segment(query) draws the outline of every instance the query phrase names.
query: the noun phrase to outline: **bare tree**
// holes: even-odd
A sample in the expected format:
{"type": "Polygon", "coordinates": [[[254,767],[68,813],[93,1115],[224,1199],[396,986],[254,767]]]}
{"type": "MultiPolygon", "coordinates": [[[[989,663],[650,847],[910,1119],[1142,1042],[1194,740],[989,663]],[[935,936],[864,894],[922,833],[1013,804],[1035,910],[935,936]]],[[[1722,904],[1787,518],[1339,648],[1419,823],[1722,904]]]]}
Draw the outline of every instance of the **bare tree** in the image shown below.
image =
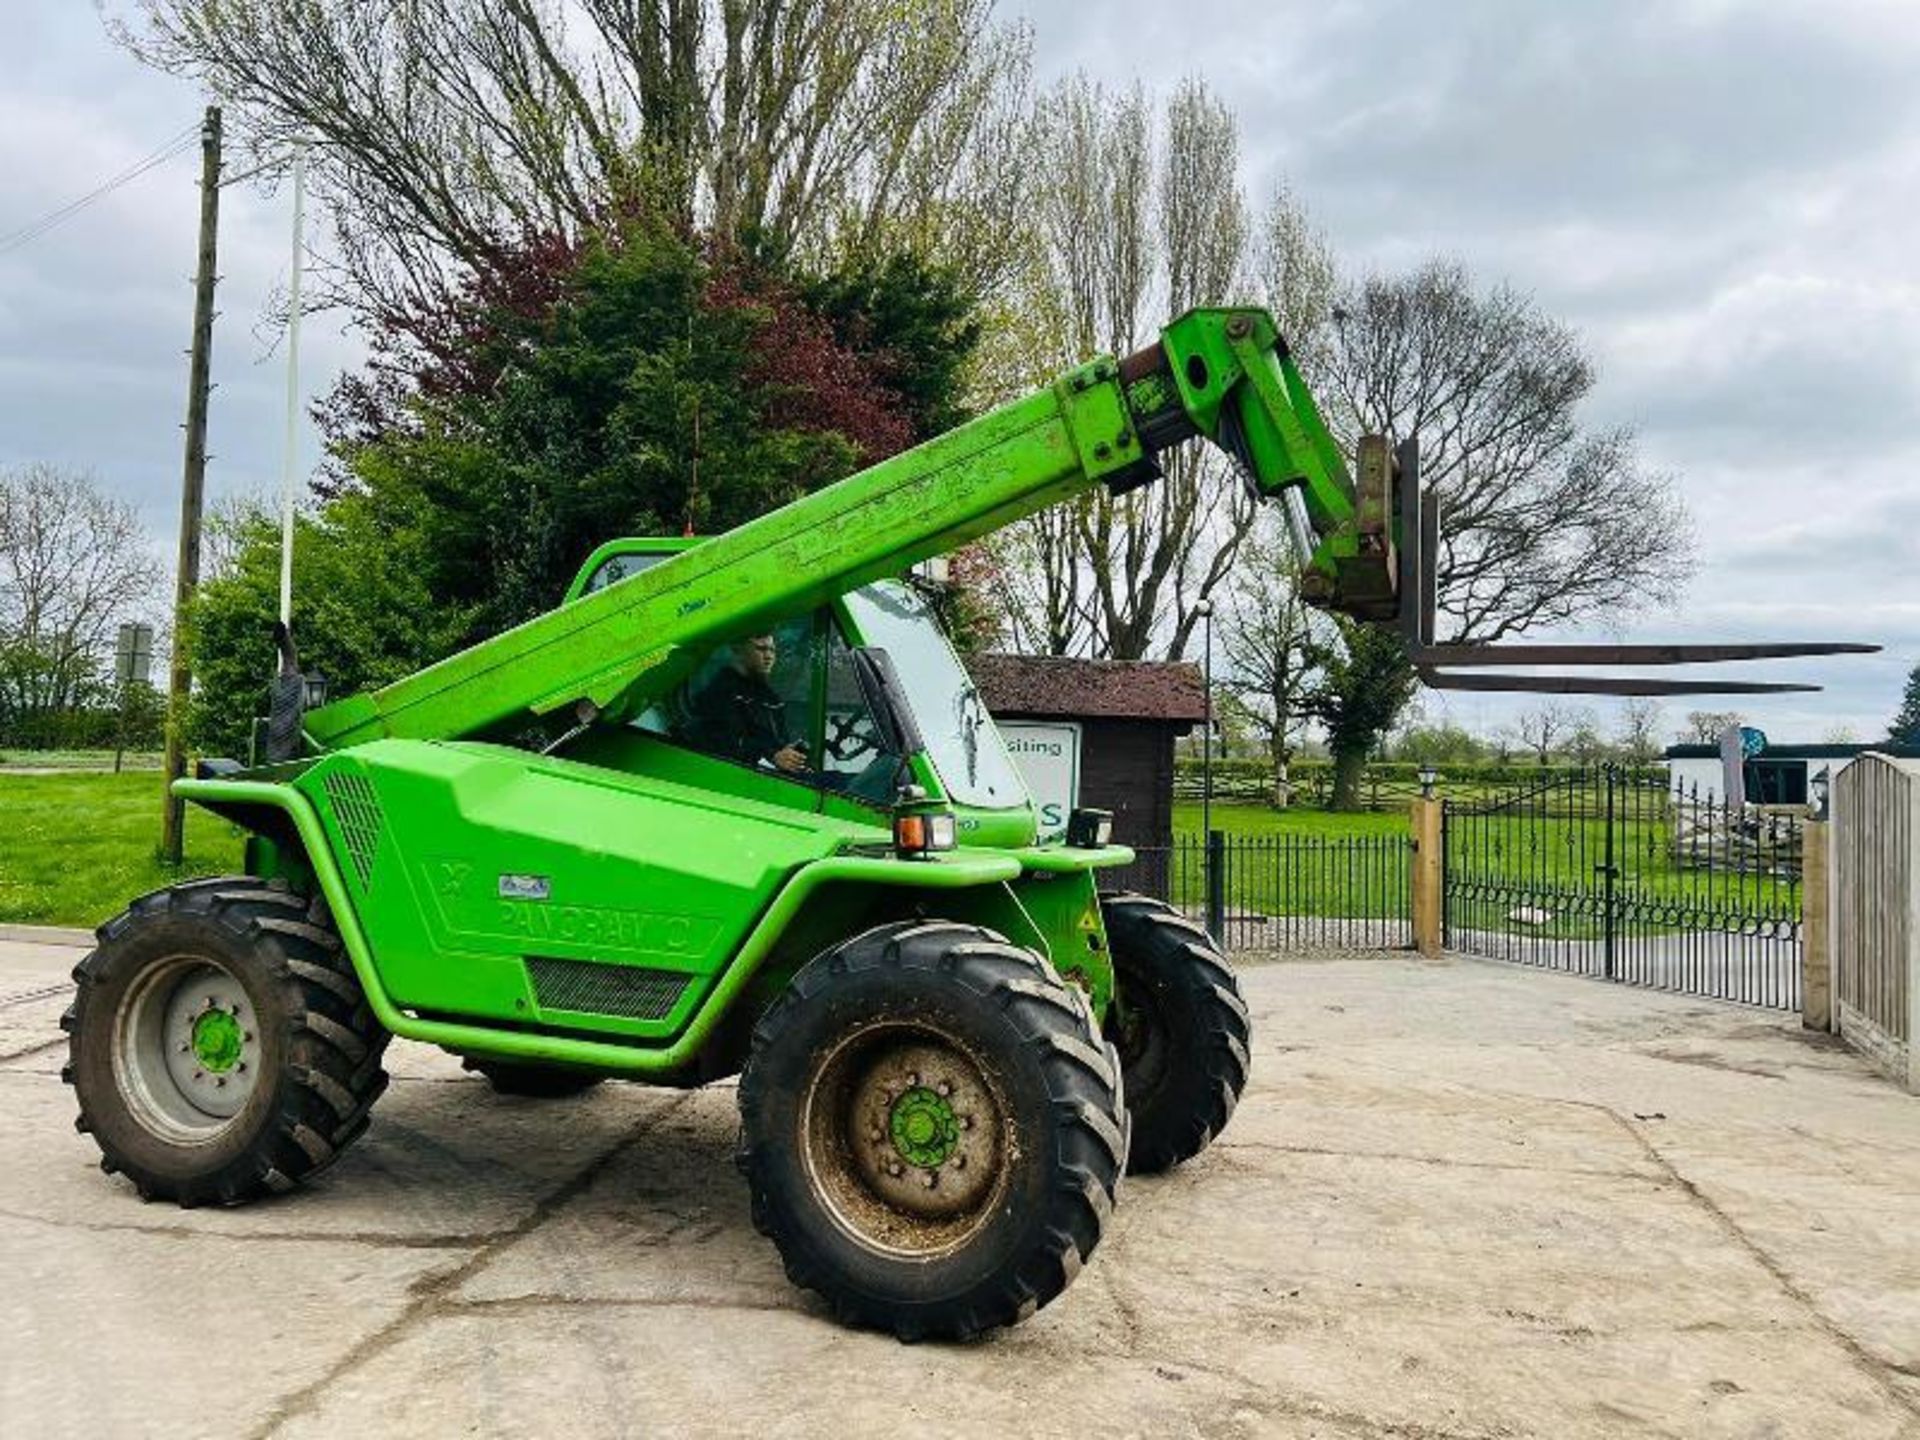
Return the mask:
{"type": "Polygon", "coordinates": [[[1549,764],[1555,749],[1583,725],[1591,730],[1592,716],[1582,708],[1555,701],[1542,704],[1521,713],[1514,723],[1520,742],[1534,754],[1541,766],[1549,764]]]}
{"type": "Polygon", "coordinates": [[[1739,711],[1689,711],[1685,717],[1685,724],[1679,736],[1681,742],[1717,745],[1723,732],[1728,728],[1746,725],[1747,717],[1739,711]]]}
{"type": "Polygon", "coordinates": [[[1401,278],[1372,278],[1346,287],[1314,379],[1327,393],[1329,414],[1348,446],[1367,430],[1420,438],[1422,475],[1442,496],[1438,606],[1453,639],[1492,641],[1534,628],[1592,616],[1613,618],[1674,598],[1692,567],[1691,527],[1671,478],[1641,465],[1630,429],[1584,430],[1575,411],[1594,383],[1595,371],[1574,331],[1540,314],[1529,298],[1503,286],[1479,293],[1458,264],[1434,261],[1401,278]]]}
{"type": "Polygon", "coordinates": [[[255,527],[276,522],[276,508],[261,493],[231,492],[215,500],[208,508],[203,524],[200,578],[203,584],[226,577],[231,573],[247,540],[248,532],[255,527]]]}
{"type": "Polygon", "coordinates": [[[1595,765],[1609,758],[1609,747],[1598,726],[1594,711],[1585,707],[1576,707],[1573,713],[1571,726],[1562,743],[1562,752],[1579,766],[1595,765]]]}
{"type": "Polygon", "coordinates": [[[1286,805],[1290,795],[1289,767],[1300,732],[1309,717],[1306,704],[1319,648],[1328,642],[1324,621],[1298,596],[1298,562],[1287,539],[1270,518],[1249,537],[1218,614],[1228,678],[1225,687],[1238,711],[1266,748],[1273,770],[1273,804],[1286,805]]]}
{"type": "MultiPolygon", "coordinates": [[[[1330,307],[1334,279],[1329,253],[1289,194],[1282,190],[1255,223],[1237,184],[1238,134],[1232,115],[1196,80],[1183,83],[1167,103],[1158,131],[1139,89],[1115,95],[1078,76],[1044,97],[1040,112],[1032,251],[1017,322],[1003,331],[1007,345],[1021,345],[1032,363],[996,372],[1009,389],[1031,385],[1099,351],[1124,354],[1149,342],[1166,318],[1193,306],[1230,301],[1259,285],[1278,314],[1309,326],[1330,307]]],[[[1259,508],[1232,469],[1212,448],[1194,444],[1164,455],[1165,479],[1119,498],[1100,491],[1074,506],[1029,521],[1006,542],[1017,638],[1035,648],[1137,659],[1156,652],[1176,659],[1189,650],[1201,600],[1216,595],[1246,543],[1259,508]]]]}
{"type": "Polygon", "coordinates": [[[1661,727],[1661,708],[1656,701],[1646,698],[1629,698],[1623,702],[1620,709],[1617,742],[1622,757],[1632,765],[1648,765],[1658,759],[1661,749],[1658,739],[1661,727]]]}
{"type": "Polygon", "coordinates": [[[164,570],[132,506],[105,494],[90,474],[43,463],[0,470],[0,714],[21,718],[71,708],[87,700],[121,623],[149,617],[164,570]]]}
{"type": "Polygon", "coordinates": [[[334,216],[337,257],[333,297],[373,311],[403,312],[440,295],[450,264],[487,270],[525,235],[577,235],[635,210],[792,250],[858,250],[910,235],[985,286],[1004,271],[1022,202],[1029,35],[994,23],[988,0],[362,0],[135,0],[135,18],[114,21],[115,34],[143,61],[197,81],[233,107],[247,165],[282,166],[296,140],[314,140],[311,185],[334,216]]]}

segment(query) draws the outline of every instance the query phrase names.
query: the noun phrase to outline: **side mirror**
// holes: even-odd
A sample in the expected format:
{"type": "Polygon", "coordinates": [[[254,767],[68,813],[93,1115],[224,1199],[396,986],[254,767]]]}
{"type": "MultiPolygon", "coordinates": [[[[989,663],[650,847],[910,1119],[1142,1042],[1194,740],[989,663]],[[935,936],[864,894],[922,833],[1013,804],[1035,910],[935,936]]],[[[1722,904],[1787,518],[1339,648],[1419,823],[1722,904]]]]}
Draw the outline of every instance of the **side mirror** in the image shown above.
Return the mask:
{"type": "Polygon", "coordinates": [[[864,701],[889,750],[903,761],[925,748],[910,706],[905,703],[903,688],[887,652],[878,647],[857,647],[851,652],[854,671],[864,701]]]}
{"type": "Polygon", "coordinates": [[[298,657],[290,630],[283,622],[274,621],[273,637],[279,656],[279,667],[272,683],[265,749],[267,762],[272,763],[295,759],[302,754],[302,723],[308,703],[308,682],[299,669],[298,657]]]}

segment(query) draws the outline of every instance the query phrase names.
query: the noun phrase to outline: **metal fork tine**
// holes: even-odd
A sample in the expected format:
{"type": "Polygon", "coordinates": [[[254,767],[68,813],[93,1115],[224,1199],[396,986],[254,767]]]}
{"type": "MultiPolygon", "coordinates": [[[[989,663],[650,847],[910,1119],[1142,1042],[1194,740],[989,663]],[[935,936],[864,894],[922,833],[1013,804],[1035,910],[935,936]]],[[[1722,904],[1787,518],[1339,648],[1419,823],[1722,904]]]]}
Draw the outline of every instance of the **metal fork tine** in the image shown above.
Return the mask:
{"type": "Polygon", "coordinates": [[[1639,677],[1528,675],[1481,672],[1460,673],[1438,670],[1424,664],[1417,667],[1422,683],[1439,690],[1520,692],[1633,696],[1671,696],[1697,694],[1757,694],[1817,692],[1823,687],[1801,683],[1718,680],[1709,678],[1668,680],[1639,677]]]}

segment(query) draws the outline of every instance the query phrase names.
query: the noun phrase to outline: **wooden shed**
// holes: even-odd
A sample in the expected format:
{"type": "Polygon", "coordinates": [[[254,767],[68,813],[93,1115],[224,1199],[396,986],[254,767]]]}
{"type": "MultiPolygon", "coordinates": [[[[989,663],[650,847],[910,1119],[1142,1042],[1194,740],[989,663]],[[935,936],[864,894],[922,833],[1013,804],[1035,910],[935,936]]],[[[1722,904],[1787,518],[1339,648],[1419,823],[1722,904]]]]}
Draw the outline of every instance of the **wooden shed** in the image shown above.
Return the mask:
{"type": "Polygon", "coordinates": [[[1208,717],[1200,667],[1184,662],[1126,662],[984,653],[970,658],[967,665],[996,720],[1065,722],[1079,725],[1081,739],[1078,804],[1113,811],[1115,841],[1139,848],[1166,848],[1172,843],[1174,742],[1208,717]]]}

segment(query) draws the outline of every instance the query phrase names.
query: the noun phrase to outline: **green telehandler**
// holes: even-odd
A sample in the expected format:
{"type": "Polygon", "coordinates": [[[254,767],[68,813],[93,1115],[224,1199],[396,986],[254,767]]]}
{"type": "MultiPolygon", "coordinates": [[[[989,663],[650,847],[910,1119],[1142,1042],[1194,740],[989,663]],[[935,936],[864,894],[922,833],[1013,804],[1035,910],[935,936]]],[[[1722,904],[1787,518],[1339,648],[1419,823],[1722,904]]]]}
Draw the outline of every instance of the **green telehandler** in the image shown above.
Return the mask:
{"type": "Polygon", "coordinates": [[[1270,318],[1258,309],[1189,312],[1138,355],[1093,360],[1044,389],[725,534],[699,540],[614,540],[591,557],[557,609],[385,688],[310,710],[288,637],[259,763],[205,761],[175,791],[246,831],[245,875],[185,882],[142,898],[100,929],[65,1019],[80,1127],[144,1198],[221,1205],[292,1187],[329,1164],[367,1127],[392,1035],[444,1047],[507,1092],[564,1096],[611,1077],[683,1087],[737,1074],[742,1168],[756,1225],[776,1243],[791,1279],[822,1294],[842,1320],[913,1337],[966,1337],[1025,1317],[1063,1291],[1096,1248],[1123,1172],[1159,1171],[1197,1155],[1225,1126],[1247,1080],[1251,1029],[1233,972],[1205,928],[1161,901],[1099,890],[1098,874],[1132,859],[1098,811],[1075,812],[1063,842],[1037,843],[1034,808],[978,695],[908,573],[917,563],[1099,484],[1120,492],[1155,480],[1165,448],[1199,436],[1229,451],[1262,496],[1297,492],[1311,599],[1355,616],[1400,623],[1430,682],[1500,683],[1437,669],[1484,653],[1431,643],[1431,554],[1412,447],[1364,441],[1352,480],[1270,318]]]}

